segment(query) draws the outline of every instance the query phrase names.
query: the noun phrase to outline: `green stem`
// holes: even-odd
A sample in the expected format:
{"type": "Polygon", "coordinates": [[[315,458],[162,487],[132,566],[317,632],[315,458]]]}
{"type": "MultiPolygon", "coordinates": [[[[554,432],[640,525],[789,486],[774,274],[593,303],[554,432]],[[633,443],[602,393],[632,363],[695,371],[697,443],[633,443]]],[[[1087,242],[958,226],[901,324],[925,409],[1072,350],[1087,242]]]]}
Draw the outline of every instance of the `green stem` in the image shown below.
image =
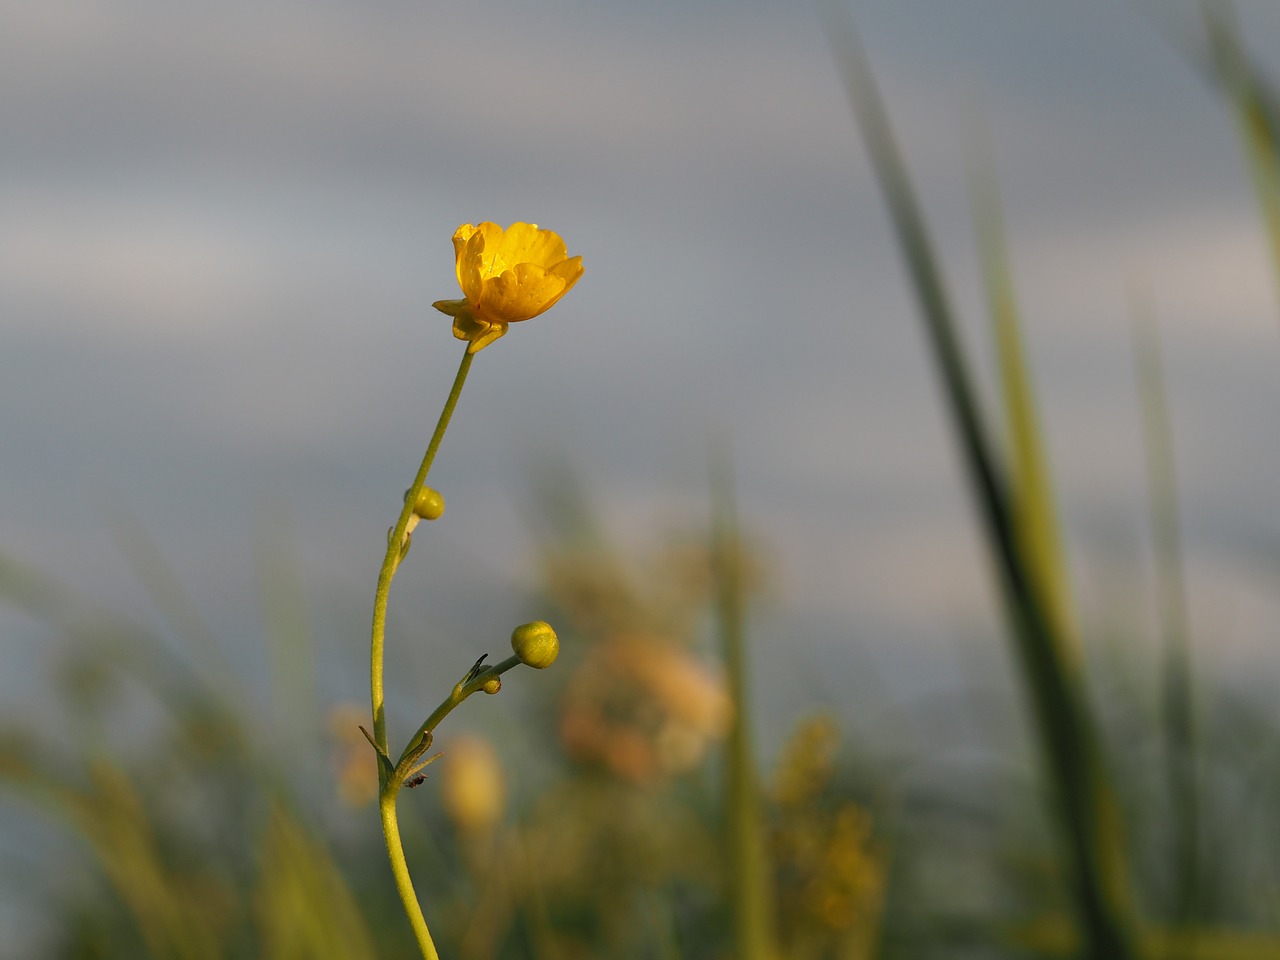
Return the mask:
{"type": "Polygon", "coordinates": [[[421,491],[464,384],[474,355],[468,352],[464,354],[453,385],[414,481],[405,498],[405,502],[393,531],[388,540],[387,550],[379,575],[374,604],[371,645],[371,694],[375,741],[383,752],[387,753],[387,738],[384,705],[384,661],[386,614],[391,583],[400,562],[402,542],[417,496],[421,491]]]}
{"type": "MultiPolygon", "coordinates": [[[[387,550],[379,575],[375,597],[371,639],[371,695],[375,744],[384,756],[387,752],[387,736],[384,702],[384,668],[386,613],[391,583],[402,557],[402,546],[416,499],[422,489],[466,379],[474,355],[467,351],[463,357],[450,392],[414,481],[407,494],[397,522],[388,540],[387,550]]],[[[384,763],[379,763],[379,804],[383,829],[394,879],[423,957],[427,960],[439,959],[411,882],[400,837],[395,805],[402,778],[389,773],[384,763]]]]}
{"type": "Polygon", "coordinates": [[[493,667],[468,676],[455,685],[449,696],[441,703],[410,739],[394,769],[388,774],[384,768],[380,775],[379,809],[390,863],[396,886],[423,956],[427,960],[439,959],[411,880],[399,833],[396,805],[401,787],[413,770],[422,766],[418,761],[430,746],[432,731],[457,705],[484,686],[486,682],[520,664],[518,656],[512,656],[493,667]]]}
{"type": "Polygon", "coordinates": [[[390,863],[396,886],[423,957],[427,960],[440,960],[415,893],[400,837],[396,807],[396,799],[401,785],[397,782],[390,790],[384,787],[379,799],[380,814],[390,863]]]}
{"type": "Polygon", "coordinates": [[[776,954],[771,906],[770,869],[764,838],[762,806],[753,741],[748,652],[746,648],[744,558],[734,500],[728,454],[722,453],[712,462],[713,522],[712,540],[717,600],[717,618],[734,714],[726,743],[724,810],[734,933],[735,955],[746,960],[763,960],[776,954]]]}
{"type": "Polygon", "coordinates": [[[432,734],[441,721],[457,706],[491,679],[504,673],[521,663],[518,656],[513,655],[505,660],[487,669],[483,670],[470,679],[457,683],[450,694],[432,713],[409,740],[397,763],[396,770],[400,771],[406,767],[406,761],[413,750],[427,735],[432,734]]]}

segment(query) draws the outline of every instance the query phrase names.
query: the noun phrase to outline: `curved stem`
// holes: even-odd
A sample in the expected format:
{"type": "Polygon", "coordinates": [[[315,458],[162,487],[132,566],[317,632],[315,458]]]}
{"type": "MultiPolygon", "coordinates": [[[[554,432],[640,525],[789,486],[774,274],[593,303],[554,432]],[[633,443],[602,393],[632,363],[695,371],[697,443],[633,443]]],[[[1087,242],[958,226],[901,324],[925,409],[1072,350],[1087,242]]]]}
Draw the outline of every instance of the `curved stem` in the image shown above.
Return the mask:
{"type": "Polygon", "coordinates": [[[399,518],[388,540],[387,551],[380,571],[374,603],[371,644],[371,694],[375,741],[384,754],[388,751],[384,705],[384,659],[386,615],[390,586],[401,558],[401,546],[416,499],[423,486],[460,394],[474,355],[465,352],[453,385],[414,481],[407,494],[399,518]]]}
{"type": "Polygon", "coordinates": [[[400,781],[389,781],[380,793],[379,801],[380,813],[390,864],[397,888],[420,950],[425,960],[440,960],[414,890],[400,838],[396,808],[396,801],[400,786],[400,781]]]}
{"type": "MultiPolygon", "coordinates": [[[[415,502],[424,484],[466,379],[474,355],[468,352],[464,354],[452,387],[416,476],[407,494],[397,522],[388,539],[387,551],[379,575],[374,604],[371,640],[371,695],[375,745],[384,757],[387,752],[387,736],[384,701],[384,665],[386,614],[391,583],[403,555],[403,545],[415,502]]],[[[379,808],[391,867],[396,885],[422,954],[425,960],[439,960],[411,881],[400,837],[395,805],[402,779],[396,771],[389,771],[387,763],[379,762],[379,808]]]]}

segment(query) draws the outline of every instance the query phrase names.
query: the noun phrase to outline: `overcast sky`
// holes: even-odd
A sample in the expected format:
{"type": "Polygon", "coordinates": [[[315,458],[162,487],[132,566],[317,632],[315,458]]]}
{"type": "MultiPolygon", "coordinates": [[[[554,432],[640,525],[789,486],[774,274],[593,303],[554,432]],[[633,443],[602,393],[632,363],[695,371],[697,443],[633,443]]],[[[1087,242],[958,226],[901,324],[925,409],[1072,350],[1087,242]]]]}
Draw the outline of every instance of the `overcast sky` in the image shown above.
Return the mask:
{"type": "MultiPolygon", "coordinates": [[[[460,222],[529,220],[557,230],[585,263],[585,279],[552,311],[480,354],[433,476],[450,507],[395,602],[440,611],[449,633],[501,638],[521,611],[517,588],[530,582],[529,477],[538,463],[562,460],[578,472],[623,543],[639,548],[706,514],[706,442],[721,431],[732,436],[743,516],[768,550],[774,585],[758,640],[765,665],[795,656],[845,665],[849,646],[947,649],[993,623],[987,581],[907,285],[818,17],[808,4],[775,2],[227,2],[17,0],[0,18],[0,548],[143,617],[149,602],[119,556],[121,517],[143,526],[216,629],[243,633],[254,608],[253,527],[286,503],[304,574],[342,670],[325,695],[364,697],[362,633],[385,532],[416,466],[462,350],[431,301],[457,296],[449,237],[460,222]],[[456,600],[479,582],[513,590],[474,622],[450,621],[456,600]],[[786,654],[770,642],[769,623],[787,625],[786,654]]],[[[1196,32],[1192,4],[968,2],[855,2],[852,8],[937,236],[976,359],[988,355],[965,178],[981,124],[999,174],[1015,273],[1081,593],[1106,594],[1106,557],[1141,549],[1142,461],[1131,369],[1127,285],[1144,284],[1162,320],[1198,617],[1224,648],[1262,644],[1277,621],[1274,589],[1249,551],[1278,532],[1280,323],[1266,243],[1229,112],[1169,40],[1196,32]]],[[[5,689],[40,663],[48,631],[2,612],[5,689]]],[[[1280,49],[1280,8],[1259,3],[1242,10],[1249,47],[1260,57],[1280,49]]]]}

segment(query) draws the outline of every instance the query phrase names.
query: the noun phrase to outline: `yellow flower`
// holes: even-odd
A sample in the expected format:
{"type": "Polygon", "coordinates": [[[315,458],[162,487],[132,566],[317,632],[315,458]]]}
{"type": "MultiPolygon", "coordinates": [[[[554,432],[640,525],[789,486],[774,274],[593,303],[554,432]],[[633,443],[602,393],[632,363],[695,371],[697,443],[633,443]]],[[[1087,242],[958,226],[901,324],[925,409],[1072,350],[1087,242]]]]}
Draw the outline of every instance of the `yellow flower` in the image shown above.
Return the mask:
{"type": "Polygon", "coordinates": [[[453,235],[457,277],[465,299],[436,301],[432,306],[454,318],[453,331],[456,338],[470,341],[469,353],[474,353],[505,334],[510,323],[532,318],[548,310],[576,283],[583,273],[582,257],[567,258],[566,244],[558,234],[524,222],[514,223],[505,230],[495,223],[485,222],[478,225],[462,224],[453,235]]]}
{"type": "Polygon", "coordinates": [[[465,735],[456,737],[445,752],[446,764],[443,777],[442,798],[446,812],[462,832],[479,833],[491,828],[501,819],[505,802],[505,780],[501,764],[496,752],[489,742],[477,736],[465,735]]]}

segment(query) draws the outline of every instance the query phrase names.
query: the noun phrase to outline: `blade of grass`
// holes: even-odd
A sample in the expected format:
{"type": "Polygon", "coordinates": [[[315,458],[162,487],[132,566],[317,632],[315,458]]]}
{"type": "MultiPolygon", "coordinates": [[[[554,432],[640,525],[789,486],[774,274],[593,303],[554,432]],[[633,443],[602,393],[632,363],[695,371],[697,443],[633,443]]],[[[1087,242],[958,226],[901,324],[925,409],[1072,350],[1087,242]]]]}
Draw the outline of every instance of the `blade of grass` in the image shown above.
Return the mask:
{"type": "Polygon", "coordinates": [[[109,663],[136,679],[176,716],[203,712],[249,753],[242,722],[244,713],[235,702],[226,700],[204,672],[196,669],[168,644],[141,625],[88,598],[71,587],[0,552],[0,600],[66,633],[94,662],[109,663]]]}
{"type": "Polygon", "coordinates": [[[240,706],[241,685],[222,645],[210,629],[160,547],[147,533],[142,524],[124,507],[117,503],[110,508],[109,517],[111,530],[121,555],[156,608],[178,640],[183,651],[188,651],[208,684],[227,704],[240,706]]]}
{"type": "Polygon", "coordinates": [[[1202,0],[1201,7],[1210,47],[1210,67],[1214,79],[1224,91],[1233,107],[1259,204],[1272,247],[1274,281],[1280,286],[1280,106],[1275,90],[1243,48],[1233,6],[1226,0],[1202,0]]]}
{"type": "Polygon", "coordinates": [[[300,822],[285,803],[274,803],[260,844],[261,874],[255,903],[260,939],[260,956],[267,960],[291,960],[295,958],[324,956],[373,960],[377,955],[374,942],[351,890],[324,845],[300,822]]]}
{"type": "Polygon", "coordinates": [[[1019,545],[1005,480],[993,453],[957,337],[953,315],[915,194],[847,8],[830,0],[821,6],[834,52],[857,122],[861,128],[919,305],[964,462],[995,562],[1018,659],[1035,718],[1042,758],[1049,776],[1057,827],[1068,856],[1073,904],[1087,956],[1120,960],[1134,956],[1123,881],[1106,868],[1109,811],[1099,803],[1103,773],[1093,728],[1081,687],[1063,660],[1062,642],[1019,545]]]}
{"type": "Polygon", "coordinates": [[[1199,919],[1200,884],[1197,749],[1195,731],[1191,654],[1179,528],[1173,452],[1158,331],[1146,300],[1135,293],[1131,311],[1136,379],[1140,393],[1148,491],[1149,513],[1163,649],[1161,704],[1167,784],[1173,815],[1171,844],[1175,885],[1172,918],[1178,926],[1193,927],[1199,919]]]}
{"type": "Polygon", "coordinates": [[[283,507],[273,512],[261,507],[255,526],[254,565],[263,617],[265,639],[271,668],[271,687],[272,726],[277,749],[283,748],[292,756],[303,756],[311,734],[319,723],[316,702],[316,679],[312,632],[307,618],[306,599],[290,519],[283,507]]]}
{"type": "Polygon", "coordinates": [[[90,768],[92,790],[81,794],[62,793],[63,817],[77,828],[93,850],[99,866],[128,910],[151,954],[176,960],[214,960],[223,954],[219,936],[189,878],[165,862],[157,835],[143,801],[123,770],[102,759],[90,768]]]}
{"type": "Polygon", "coordinates": [[[734,956],[747,960],[771,960],[775,955],[769,869],[764,842],[761,796],[754,752],[748,659],[745,642],[743,555],[727,454],[722,453],[712,459],[713,554],[717,600],[717,616],[734,715],[727,739],[724,795],[726,834],[735,946],[734,956]]]}
{"type": "MultiPolygon", "coordinates": [[[[1014,288],[993,164],[989,157],[974,163],[971,178],[975,222],[999,370],[1007,442],[1010,458],[1009,506],[1015,537],[1035,591],[1041,598],[1058,647],[1058,658],[1071,683],[1083,691],[1082,654],[1071,598],[1070,580],[1060,535],[1059,513],[1028,360],[1014,288]]],[[[1102,870],[1109,883],[1119,887],[1128,872],[1119,809],[1109,782],[1104,777],[1096,785],[1095,809],[1099,812],[1099,846],[1102,870]]]]}
{"type": "Polygon", "coordinates": [[[996,349],[1010,459],[1010,508],[1019,545],[1062,644],[1061,652],[1063,663],[1078,673],[1080,662],[1079,642],[1072,612],[1069,578],[1060,540],[1058,512],[1030,374],[1012,280],[998,192],[989,159],[975,164],[972,179],[973,209],[996,349]]]}
{"type": "MultiPolygon", "coordinates": [[[[1172,960],[1273,960],[1280,955],[1280,935],[1266,931],[1205,927],[1194,929],[1145,926],[1136,933],[1141,956],[1172,960]]],[[[1055,957],[1064,960],[1079,956],[1069,932],[1059,925],[1051,922],[1035,929],[1020,931],[1009,941],[1021,957],[1027,953],[1048,960],[1055,957]]]]}
{"type": "Polygon", "coordinates": [[[1144,946],[1152,956],[1173,958],[1173,960],[1268,960],[1280,956],[1280,935],[1263,931],[1241,930],[1225,930],[1206,928],[1189,931],[1184,929],[1164,930],[1153,930],[1143,938],[1144,946]],[[1194,939],[1188,938],[1188,933],[1194,933],[1194,939]]]}

